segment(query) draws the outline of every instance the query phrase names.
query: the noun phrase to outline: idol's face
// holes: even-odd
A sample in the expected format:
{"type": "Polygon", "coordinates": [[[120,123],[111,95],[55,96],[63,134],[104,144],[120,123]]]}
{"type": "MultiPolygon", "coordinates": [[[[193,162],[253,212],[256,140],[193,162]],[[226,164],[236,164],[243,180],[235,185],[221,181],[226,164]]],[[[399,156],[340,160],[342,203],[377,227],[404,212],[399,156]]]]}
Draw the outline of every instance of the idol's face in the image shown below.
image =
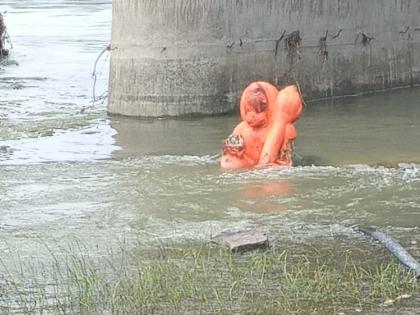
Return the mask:
{"type": "Polygon", "coordinates": [[[245,109],[246,115],[245,119],[248,124],[252,127],[256,128],[265,126],[268,121],[267,110],[268,106],[268,102],[267,97],[264,91],[260,86],[256,84],[256,85],[251,87],[246,96],[246,100],[245,109]]]}

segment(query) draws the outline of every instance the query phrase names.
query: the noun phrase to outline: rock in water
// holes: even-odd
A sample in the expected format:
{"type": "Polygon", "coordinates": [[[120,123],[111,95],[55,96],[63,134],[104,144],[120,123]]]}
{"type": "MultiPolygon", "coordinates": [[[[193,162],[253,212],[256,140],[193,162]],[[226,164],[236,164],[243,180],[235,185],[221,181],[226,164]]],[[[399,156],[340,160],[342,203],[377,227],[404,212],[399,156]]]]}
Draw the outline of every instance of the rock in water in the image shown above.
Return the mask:
{"type": "Polygon", "coordinates": [[[267,234],[262,232],[256,231],[225,231],[212,238],[212,242],[222,245],[226,246],[232,251],[245,251],[252,250],[260,248],[267,248],[269,244],[268,238],[267,234]]]}

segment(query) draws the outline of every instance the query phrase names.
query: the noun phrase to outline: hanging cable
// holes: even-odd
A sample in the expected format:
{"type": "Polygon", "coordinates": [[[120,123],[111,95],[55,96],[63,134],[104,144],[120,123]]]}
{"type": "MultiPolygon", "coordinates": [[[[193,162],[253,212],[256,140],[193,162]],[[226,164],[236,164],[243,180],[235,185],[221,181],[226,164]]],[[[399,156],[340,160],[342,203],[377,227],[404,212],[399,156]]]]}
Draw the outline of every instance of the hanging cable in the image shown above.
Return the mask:
{"type": "Polygon", "coordinates": [[[111,45],[109,44],[102,50],[96,59],[94,65],[92,75],[93,81],[94,79],[92,91],[93,99],[92,103],[94,104],[96,101],[107,98],[103,94],[97,98],[96,95],[96,89],[97,75],[96,71],[97,65],[100,59],[106,51],[110,52],[111,50],[111,45]]]}

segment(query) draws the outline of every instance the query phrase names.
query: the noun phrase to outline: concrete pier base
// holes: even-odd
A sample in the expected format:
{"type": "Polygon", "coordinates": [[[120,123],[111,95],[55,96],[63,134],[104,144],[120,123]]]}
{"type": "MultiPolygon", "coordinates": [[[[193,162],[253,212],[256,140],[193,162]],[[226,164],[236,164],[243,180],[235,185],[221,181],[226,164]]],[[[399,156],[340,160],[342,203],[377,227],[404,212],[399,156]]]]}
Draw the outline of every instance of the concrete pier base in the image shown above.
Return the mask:
{"type": "Polygon", "coordinates": [[[112,55],[111,59],[109,113],[145,117],[174,116],[193,114],[217,114],[232,111],[237,104],[239,94],[251,81],[264,80],[279,85],[292,83],[298,81],[306,99],[346,95],[420,84],[420,0],[371,0],[367,1],[349,0],[113,0],[112,55]]]}

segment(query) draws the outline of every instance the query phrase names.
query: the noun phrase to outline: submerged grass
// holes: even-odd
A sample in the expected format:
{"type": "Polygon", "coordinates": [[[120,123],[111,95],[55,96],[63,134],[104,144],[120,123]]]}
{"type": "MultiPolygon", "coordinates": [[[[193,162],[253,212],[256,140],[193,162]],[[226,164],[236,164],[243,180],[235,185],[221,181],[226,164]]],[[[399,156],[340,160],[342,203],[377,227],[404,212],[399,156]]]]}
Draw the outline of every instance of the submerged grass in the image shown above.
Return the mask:
{"type": "Polygon", "coordinates": [[[208,245],[200,248],[163,248],[140,259],[137,254],[129,255],[124,250],[119,254],[120,260],[104,258],[97,260],[85,254],[67,252],[58,258],[51,252],[52,259],[48,265],[33,263],[25,265],[18,258],[16,272],[9,271],[3,262],[3,276],[0,284],[0,310],[2,314],[12,313],[29,314],[239,314],[328,314],[358,310],[377,310],[386,299],[394,299],[403,294],[416,294],[419,286],[411,281],[413,275],[392,261],[369,267],[365,266],[349,252],[341,253],[339,259],[324,259],[318,251],[297,256],[287,251],[277,252],[273,250],[243,254],[232,254],[223,249],[208,245]]]}

